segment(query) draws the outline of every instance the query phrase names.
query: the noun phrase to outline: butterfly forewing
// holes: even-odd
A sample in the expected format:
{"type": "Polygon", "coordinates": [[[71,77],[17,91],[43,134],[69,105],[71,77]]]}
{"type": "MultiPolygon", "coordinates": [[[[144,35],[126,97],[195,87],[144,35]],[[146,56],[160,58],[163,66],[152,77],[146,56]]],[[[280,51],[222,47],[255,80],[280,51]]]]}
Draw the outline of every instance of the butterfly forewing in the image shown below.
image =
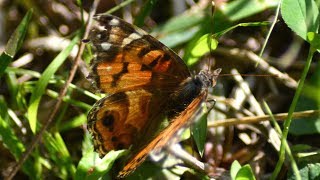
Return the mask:
{"type": "Polygon", "coordinates": [[[189,70],[182,60],[176,54],[154,38],[142,30],[116,17],[108,15],[98,16],[95,17],[98,23],[91,31],[89,37],[94,49],[95,55],[94,59],[91,62],[91,68],[92,70],[89,76],[93,79],[98,89],[106,93],[111,93],[122,92],[142,88],[152,89],[156,88],[159,89],[169,89],[174,87],[189,76],[190,76],[189,70]]]}

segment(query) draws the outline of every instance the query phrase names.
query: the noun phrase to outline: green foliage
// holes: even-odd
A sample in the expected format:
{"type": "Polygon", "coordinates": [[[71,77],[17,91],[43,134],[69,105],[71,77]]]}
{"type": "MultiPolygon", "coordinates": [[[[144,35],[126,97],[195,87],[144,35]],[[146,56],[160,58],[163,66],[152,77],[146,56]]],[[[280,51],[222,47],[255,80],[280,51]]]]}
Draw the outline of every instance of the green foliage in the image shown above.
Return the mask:
{"type": "Polygon", "coordinates": [[[320,35],[318,34],[314,31],[315,32],[308,32],[307,35],[307,40],[313,48],[317,49],[319,52],[320,48],[320,35]]]}
{"type": "Polygon", "coordinates": [[[5,51],[1,54],[0,59],[0,77],[3,75],[4,71],[12,60],[13,58],[21,47],[23,43],[26,33],[28,29],[28,26],[32,16],[32,10],[29,10],[15,31],[11,36],[5,48],[5,51]]]}
{"type": "MultiPolygon", "coordinates": [[[[73,61],[67,61],[69,57],[74,57],[72,51],[81,40],[84,24],[80,17],[75,17],[78,12],[51,16],[49,8],[43,9],[34,2],[12,1],[9,16],[12,20],[12,14],[21,13],[13,18],[18,20],[7,32],[13,31],[12,35],[6,34],[9,40],[0,57],[0,132],[1,151],[0,160],[8,170],[13,161],[18,161],[30,145],[34,135],[47,119],[69,74],[73,61]],[[42,42],[36,47],[31,47],[32,41],[44,36],[56,36],[63,37],[70,45],[57,44],[60,49],[46,49],[52,42],[42,42]],[[23,60],[24,56],[32,54],[31,63],[27,63],[23,60]],[[68,19],[61,24],[60,19],[68,19]],[[15,64],[22,61],[22,65],[15,64]],[[35,9],[27,12],[31,8],[35,9]]],[[[234,56],[233,51],[223,54],[220,48],[247,50],[245,45],[250,44],[253,38],[258,45],[264,40],[270,18],[274,11],[279,1],[233,0],[217,6],[213,17],[210,11],[211,5],[188,4],[184,13],[167,18],[166,11],[156,8],[163,1],[151,0],[139,1],[127,0],[112,9],[112,11],[118,10],[117,16],[131,14],[135,24],[144,27],[163,43],[181,53],[192,73],[199,70],[204,58],[213,53],[215,63],[228,68],[243,68],[245,73],[250,71],[247,65],[250,54],[246,56],[237,55],[236,59],[242,59],[238,67],[231,60],[234,56]],[[166,20],[158,24],[157,17],[166,17],[166,20]],[[246,39],[242,44],[236,41],[246,39]],[[126,7],[129,3],[131,8],[126,7]]],[[[89,49],[83,56],[86,61],[82,62],[73,84],[68,87],[68,92],[51,126],[44,134],[31,155],[22,166],[22,176],[31,179],[100,179],[110,179],[113,165],[117,159],[126,155],[127,151],[112,151],[101,159],[94,153],[91,138],[86,129],[87,113],[95,101],[101,97],[92,93],[92,86],[85,78],[92,55],[89,49]]],[[[307,135],[316,140],[320,134],[319,117],[302,118],[291,122],[293,111],[320,110],[320,67],[318,61],[313,61],[315,65],[304,86],[300,86],[297,90],[288,88],[283,90],[278,81],[270,88],[260,84],[252,89],[261,89],[257,94],[271,89],[279,94],[268,92],[263,98],[275,97],[297,93],[294,99],[287,100],[291,105],[288,121],[282,125],[284,128],[283,143],[288,141],[290,145],[299,144],[299,146],[293,146],[293,155],[299,163],[301,178],[318,179],[320,165],[314,161],[319,159],[319,148],[305,141],[297,142],[291,139],[286,139],[287,130],[298,139],[307,135]]],[[[206,125],[213,120],[204,114],[197,123],[193,125],[192,133],[198,150],[203,159],[198,158],[200,162],[217,155],[216,167],[223,163],[223,168],[230,166],[229,155],[233,156],[238,148],[253,148],[239,140],[238,133],[246,133],[251,137],[259,137],[258,141],[267,146],[269,141],[268,136],[259,126],[251,128],[232,126],[228,131],[220,132],[222,128],[218,130],[206,125]],[[218,145],[226,150],[220,154],[214,148],[208,149],[206,145],[218,145]]],[[[307,76],[314,53],[320,50],[319,21],[319,11],[317,3],[312,0],[300,0],[294,1],[282,0],[281,14],[287,26],[300,37],[311,45],[308,58],[299,55],[299,59],[306,67],[301,77],[301,69],[295,71],[299,74],[296,79],[303,83],[307,76]]],[[[190,171],[196,177],[208,178],[211,172],[200,172],[193,167],[185,167],[183,160],[172,158],[165,150],[156,163],[147,161],[127,179],[144,179],[156,177],[164,179],[182,178],[190,171]]],[[[242,166],[235,160],[230,167],[231,179],[256,179],[249,164],[242,166]]],[[[233,112],[223,117],[238,117],[257,114],[247,109],[247,101],[238,109],[231,105],[219,106],[223,99],[216,103],[222,113],[233,112]]],[[[280,66],[273,64],[274,59],[282,63],[274,51],[281,52],[275,44],[286,44],[283,49],[289,49],[295,46],[282,41],[280,34],[274,36],[281,39],[268,48],[263,58],[283,72],[280,66]]],[[[221,94],[227,94],[227,103],[235,98],[229,96],[233,82],[220,78],[227,90],[221,94]]],[[[179,141],[191,155],[194,150],[188,141],[189,137],[179,141]]],[[[279,164],[274,172],[274,178],[281,170],[282,164],[285,160],[284,151],[281,151],[279,164]]],[[[271,157],[268,152],[270,148],[257,149],[265,156],[277,162],[277,157],[271,157]]],[[[56,11],[66,12],[68,8],[59,9],[67,5],[57,1],[56,11]]],[[[289,171],[288,179],[299,179],[298,173],[289,171]]],[[[279,98],[276,102],[284,108],[275,110],[281,112],[288,110],[279,98]]],[[[249,157],[245,163],[252,162],[254,151],[243,155],[249,157]]],[[[203,162],[206,168],[212,162],[203,162]]],[[[87,8],[79,7],[79,12],[87,8]]],[[[221,83],[214,88],[221,88],[221,83]]],[[[77,5],[82,5],[80,0],[77,5]]],[[[178,141],[176,136],[173,141],[178,141]]]]}
{"type": "Polygon", "coordinates": [[[288,0],[283,0],[281,8],[281,13],[284,20],[289,27],[298,35],[305,40],[307,40],[307,33],[310,32],[318,32],[319,24],[319,10],[315,1],[313,0],[298,0],[294,1],[288,0]]]}
{"type": "Polygon", "coordinates": [[[185,58],[184,58],[187,63],[189,66],[193,65],[203,56],[207,53],[211,51],[216,49],[218,45],[218,42],[215,38],[214,40],[210,34],[205,34],[207,35],[204,35],[199,39],[195,42],[191,44],[189,50],[186,51],[189,53],[186,53],[185,58]]]}
{"type": "MultiPolygon", "coordinates": [[[[316,163],[312,164],[305,164],[302,166],[301,166],[300,170],[301,178],[305,180],[315,180],[320,178],[320,163],[316,163]]],[[[294,175],[290,173],[288,179],[289,180],[294,180],[296,179],[294,175]]]]}
{"type": "Polygon", "coordinates": [[[109,152],[106,156],[101,159],[99,157],[97,153],[93,152],[93,149],[91,149],[91,152],[84,153],[83,157],[82,158],[79,162],[75,176],[75,179],[80,180],[98,179],[104,175],[109,172],[115,160],[122,156],[126,153],[124,150],[117,151],[113,151],[109,152]]]}
{"type": "Polygon", "coordinates": [[[277,0],[258,0],[260,1],[252,0],[236,0],[238,1],[233,1],[229,3],[228,4],[225,8],[222,9],[222,13],[230,20],[232,21],[236,21],[249,17],[253,15],[261,12],[268,9],[268,8],[272,8],[276,6],[278,2],[277,0]]]}
{"type": "Polygon", "coordinates": [[[28,111],[28,118],[31,130],[34,134],[36,131],[36,125],[37,121],[38,107],[42,96],[45,92],[47,86],[51,78],[61,65],[67,58],[70,55],[71,51],[79,40],[80,40],[79,36],[76,36],[70,43],[68,47],[59,54],[50,64],[43,73],[39,80],[38,81],[33,91],[32,95],[30,99],[28,111]]]}
{"type": "Polygon", "coordinates": [[[142,9],[138,15],[135,19],[134,24],[139,27],[140,27],[144,25],[144,21],[146,17],[147,16],[151,13],[152,9],[156,6],[157,2],[157,0],[148,0],[144,6],[143,5],[142,9]]]}
{"type": "Polygon", "coordinates": [[[241,166],[239,162],[238,161],[234,161],[231,166],[230,173],[232,180],[255,180],[255,177],[250,166],[251,165],[247,165],[241,166]]]}
{"type": "Polygon", "coordinates": [[[206,142],[207,132],[207,114],[208,113],[204,112],[199,120],[195,121],[195,122],[191,127],[191,131],[193,138],[194,139],[199,153],[201,157],[203,156],[205,143],[206,142]]]}
{"type": "Polygon", "coordinates": [[[159,40],[167,46],[171,48],[187,42],[195,36],[201,29],[201,23],[204,23],[205,19],[204,14],[200,12],[201,13],[184,14],[172,18],[168,20],[165,24],[159,25],[159,27],[154,28],[151,34],[156,34],[159,40]]]}
{"type": "MultiPolygon", "coordinates": [[[[302,95],[299,99],[297,106],[297,111],[307,110],[314,109],[320,109],[320,94],[317,92],[320,92],[320,65],[318,64],[316,68],[314,73],[306,83],[303,89],[302,95]]],[[[293,121],[290,127],[290,133],[294,134],[295,135],[304,135],[319,134],[320,132],[320,116],[316,117],[308,118],[300,118],[295,121],[293,121]]]]}

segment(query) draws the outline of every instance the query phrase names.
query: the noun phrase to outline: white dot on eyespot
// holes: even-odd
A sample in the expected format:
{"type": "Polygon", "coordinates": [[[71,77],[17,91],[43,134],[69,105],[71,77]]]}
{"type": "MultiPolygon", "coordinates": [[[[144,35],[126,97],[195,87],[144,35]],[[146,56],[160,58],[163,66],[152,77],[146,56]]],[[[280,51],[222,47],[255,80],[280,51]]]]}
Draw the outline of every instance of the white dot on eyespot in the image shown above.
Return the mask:
{"type": "Polygon", "coordinates": [[[104,42],[105,43],[101,43],[101,48],[104,50],[106,50],[110,49],[111,45],[110,43],[104,42]]]}

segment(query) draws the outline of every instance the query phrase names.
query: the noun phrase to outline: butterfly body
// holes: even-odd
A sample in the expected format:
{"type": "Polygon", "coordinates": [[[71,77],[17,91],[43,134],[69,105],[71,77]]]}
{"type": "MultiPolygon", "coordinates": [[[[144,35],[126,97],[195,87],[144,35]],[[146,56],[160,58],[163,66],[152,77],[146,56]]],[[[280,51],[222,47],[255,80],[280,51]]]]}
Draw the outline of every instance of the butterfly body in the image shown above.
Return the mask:
{"type": "Polygon", "coordinates": [[[136,167],[142,163],[147,156],[152,150],[160,148],[167,144],[178,131],[180,129],[186,126],[196,113],[199,111],[201,103],[206,100],[207,92],[208,88],[215,85],[216,79],[221,70],[220,68],[212,72],[204,70],[194,76],[191,75],[185,63],[171,50],[142,30],[116,17],[109,15],[99,15],[94,18],[98,21],[98,25],[91,30],[89,37],[96,55],[91,62],[92,71],[88,77],[94,80],[95,85],[100,91],[110,94],[97,102],[88,115],[88,129],[93,136],[93,141],[95,149],[99,153],[101,157],[111,150],[117,150],[132,147],[131,157],[117,177],[124,177],[133,171],[136,167]],[[158,132],[158,130],[165,116],[169,119],[169,125],[164,129],[158,132]]]}

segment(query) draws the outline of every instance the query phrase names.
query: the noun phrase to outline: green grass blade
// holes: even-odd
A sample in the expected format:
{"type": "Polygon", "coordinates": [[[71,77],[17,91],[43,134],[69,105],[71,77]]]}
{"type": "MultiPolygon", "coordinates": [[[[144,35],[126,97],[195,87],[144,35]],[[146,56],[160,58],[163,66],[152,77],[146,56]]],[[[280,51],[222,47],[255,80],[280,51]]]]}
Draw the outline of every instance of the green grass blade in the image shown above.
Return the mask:
{"type": "Polygon", "coordinates": [[[1,54],[0,59],[0,77],[2,76],[5,70],[17,52],[21,47],[23,43],[24,39],[28,29],[28,26],[32,16],[32,10],[29,10],[17,28],[11,36],[5,48],[5,51],[1,54]]]}
{"type": "MultiPolygon", "coordinates": [[[[20,158],[22,154],[25,150],[25,145],[21,142],[19,137],[17,137],[13,130],[13,128],[8,121],[9,117],[8,112],[9,111],[3,98],[0,95],[0,109],[1,107],[0,114],[0,138],[2,142],[14,157],[16,160],[20,158]]],[[[27,174],[30,177],[35,176],[33,175],[37,174],[36,170],[34,166],[33,167],[34,163],[30,157],[24,164],[22,168],[23,172],[27,174]]]]}
{"type": "Polygon", "coordinates": [[[72,160],[69,152],[66,145],[59,132],[52,133],[54,134],[46,133],[44,135],[45,142],[44,144],[48,152],[48,155],[57,167],[55,168],[57,173],[56,175],[62,179],[67,179],[73,177],[75,173],[76,168],[72,162],[72,160]]]}
{"type": "Polygon", "coordinates": [[[148,16],[151,12],[151,11],[155,6],[157,4],[157,0],[148,0],[145,4],[142,9],[137,16],[134,21],[134,24],[139,27],[143,26],[144,25],[144,21],[147,15],[148,16]]]}
{"type": "Polygon", "coordinates": [[[282,136],[281,141],[281,145],[279,155],[279,159],[277,163],[274,171],[272,174],[271,180],[272,179],[276,179],[280,171],[282,166],[285,159],[285,145],[286,139],[288,135],[290,125],[292,120],[293,114],[294,111],[297,105],[297,103],[303,89],[304,83],[310,68],[313,56],[316,50],[311,46],[309,50],[309,52],[307,60],[300,80],[296,91],[292,102],[289,109],[288,116],[285,121],[284,124],[282,136]]]}
{"type": "Polygon", "coordinates": [[[61,65],[67,58],[76,44],[80,40],[79,36],[76,36],[70,43],[67,48],[62,51],[50,64],[43,73],[40,79],[39,79],[33,92],[30,99],[30,105],[28,109],[28,118],[30,127],[33,133],[37,132],[36,131],[36,124],[38,107],[42,96],[45,92],[46,86],[48,85],[49,81],[51,78],[61,65]]]}
{"type": "Polygon", "coordinates": [[[201,157],[203,156],[205,143],[206,142],[207,132],[207,117],[208,113],[206,112],[204,112],[199,120],[196,121],[191,127],[192,136],[193,136],[195,142],[199,153],[201,157]]]}

